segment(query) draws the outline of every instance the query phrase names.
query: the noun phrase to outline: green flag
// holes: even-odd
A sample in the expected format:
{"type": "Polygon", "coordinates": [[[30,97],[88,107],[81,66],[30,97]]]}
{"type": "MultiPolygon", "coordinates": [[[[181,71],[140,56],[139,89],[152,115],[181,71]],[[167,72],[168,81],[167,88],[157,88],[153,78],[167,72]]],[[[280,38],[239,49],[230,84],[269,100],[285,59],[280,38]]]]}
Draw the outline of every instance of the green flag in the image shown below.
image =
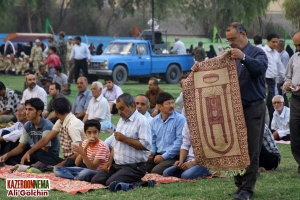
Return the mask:
{"type": "Polygon", "coordinates": [[[213,38],[212,42],[215,43],[218,31],[217,27],[215,26],[214,25],[213,34],[213,38]]]}
{"type": "Polygon", "coordinates": [[[50,22],[48,18],[46,18],[45,29],[45,33],[49,33],[49,30],[48,29],[50,25],[50,22]]]}

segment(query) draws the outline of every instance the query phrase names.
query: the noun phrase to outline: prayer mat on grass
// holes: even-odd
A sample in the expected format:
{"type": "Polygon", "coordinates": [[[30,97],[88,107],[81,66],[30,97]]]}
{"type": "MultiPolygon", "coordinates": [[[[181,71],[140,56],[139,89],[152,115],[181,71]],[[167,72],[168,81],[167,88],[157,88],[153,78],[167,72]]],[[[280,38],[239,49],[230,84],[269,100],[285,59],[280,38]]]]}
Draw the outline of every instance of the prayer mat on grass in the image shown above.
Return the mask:
{"type": "MultiPolygon", "coordinates": [[[[72,180],[58,177],[57,178],[53,172],[49,173],[37,174],[32,173],[20,172],[14,171],[16,172],[10,173],[9,170],[14,167],[13,166],[7,165],[5,167],[1,167],[0,170],[0,179],[14,178],[19,179],[33,178],[42,179],[49,179],[50,181],[50,189],[53,190],[57,190],[63,192],[70,193],[68,194],[84,193],[90,190],[101,189],[106,188],[108,187],[100,184],[92,184],[88,182],[76,180],[72,180]]],[[[195,180],[186,180],[175,177],[164,177],[160,175],[156,174],[148,173],[141,179],[144,181],[151,180],[155,180],[157,184],[158,183],[184,182],[192,182],[195,180]]]]}
{"type": "Polygon", "coordinates": [[[228,51],[220,56],[201,62],[196,61],[193,67],[195,72],[191,72],[187,79],[183,83],[184,106],[186,114],[188,125],[190,132],[190,137],[197,163],[209,169],[213,172],[219,172],[228,175],[244,174],[246,167],[250,164],[248,150],[247,137],[247,133],[240,93],[240,90],[235,60],[231,59],[228,51]]]}
{"type": "Polygon", "coordinates": [[[278,140],[280,141],[275,140],[276,143],[283,144],[290,144],[290,141],[278,140]]]}

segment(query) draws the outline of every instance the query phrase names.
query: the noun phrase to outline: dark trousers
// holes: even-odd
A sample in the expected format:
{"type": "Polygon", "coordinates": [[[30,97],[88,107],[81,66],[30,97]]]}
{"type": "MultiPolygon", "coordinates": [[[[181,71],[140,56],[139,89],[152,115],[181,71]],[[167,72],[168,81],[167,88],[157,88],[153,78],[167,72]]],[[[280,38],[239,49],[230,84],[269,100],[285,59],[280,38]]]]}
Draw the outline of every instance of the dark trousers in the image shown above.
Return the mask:
{"type": "Polygon", "coordinates": [[[241,176],[239,175],[234,177],[235,185],[241,190],[245,190],[253,195],[259,166],[259,157],[261,149],[263,139],[264,129],[265,111],[266,107],[264,101],[260,101],[262,102],[258,105],[248,107],[243,109],[247,130],[247,134],[248,148],[250,160],[250,164],[247,168],[245,174],[241,176]]]}
{"type": "MultiPolygon", "coordinates": [[[[7,153],[13,149],[18,146],[19,143],[18,140],[15,142],[11,142],[1,141],[0,144],[0,156],[1,156],[7,153]]],[[[7,130],[3,130],[2,133],[2,138],[5,135],[9,134],[11,132],[7,130]]]]}
{"type": "Polygon", "coordinates": [[[270,129],[270,125],[272,121],[274,110],[274,108],[272,104],[272,100],[275,95],[275,87],[276,83],[274,79],[272,78],[266,78],[266,82],[268,86],[266,101],[267,106],[269,114],[270,122],[268,125],[270,129]]]}
{"type": "Polygon", "coordinates": [[[164,170],[174,165],[174,164],[178,159],[179,161],[179,157],[176,157],[176,158],[164,160],[164,161],[158,164],[154,163],[154,157],[153,160],[149,161],[148,160],[146,164],[147,172],[150,173],[156,173],[162,175],[164,170]]]}
{"type": "Polygon", "coordinates": [[[287,107],[289,107],[289,103],[286,93],[283,93],[283,88],[282,90],[283,84],[284,83],[277,83],[277,86],[278,94],[283,96],[285,105],[287,107]]]}
{"type": "Polygon", "coordinates": [[[291,99],[290,100],[290,132],[291,150],[293,155],[295,159],[299,166],[300,166],[300,97],[292,95],[291,99]]]}
{"type": "Polygon", "coordinates": [[[267,151],[267,149],[263,146],[262,146],[259,159],[259,167],[263,167],[267,170],[272,170],[277,168],[279,163],[279,155],[274,154],[267,151]]]}
{"type": "MultiPolygon", "coordinates": [[[[9,158],[5,161],[5,164],[10,165],[15,165],[20,164],[22,158],[27,151],[31,148],[30,145],[26,145],[26,146],[21,154],[14,156],[13,156],[9,158]]],[[[31,162],[31,159],[29,164],[27,161],[24,163],[25,165],[32,164],[35,162],[31,162]]]]}
{"type": "Polygon", "coordinates": [[[86,58],[78,60],[75,59],[74,74],[75,78],[75,82],[77,82],[77,80],[79,77],[80,70],[81,68],[83,72],[85,77],[88,78],[87,62],[86,58]]]}
{"type": "Polygon", "coordinates": [[[114,163],[111,168],[108,174],[105,170],[101,170],[92,178],[91,183],[97,183],[109,186],[110,183],[114,181],[118,181],[127,183],[131,183],[141,181],[141,179],[146,173],[146,163],[139,163],[122,165],[118,165],[114,163]]]}
{"type": "Polygon", "coordinates": [[[49,152],[47,152],[41,149],[40,149],[38,150],[32,154],[30,159],[31,164],[35,163],[39,161],[47,165],[53,165],[53,166],[58,164],[59,163],[63,161],[63,159],[58,156],[60,155],[49,152]]]}

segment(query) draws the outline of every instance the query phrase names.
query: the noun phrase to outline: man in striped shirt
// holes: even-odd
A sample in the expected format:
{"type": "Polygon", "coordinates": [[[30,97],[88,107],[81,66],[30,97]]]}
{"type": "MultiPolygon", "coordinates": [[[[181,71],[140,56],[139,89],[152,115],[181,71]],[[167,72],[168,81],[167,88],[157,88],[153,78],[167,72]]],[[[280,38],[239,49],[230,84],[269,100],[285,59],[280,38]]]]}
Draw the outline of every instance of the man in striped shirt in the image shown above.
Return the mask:
{"type": "Polygon", "coordinates": [[[148,152],[151,147],[151,141],[150,126],[145,117],[136,110],[136,106],[134,98],[129,93],[124,93],[117,98],[116,105],[120,119],[117,125],[116,131],[114,134],[115,137],[112,144],[112,148],[109,160],[97,174],[92,178],[91,182],[107,185],[114,181],[117,181],[129,183],[140,181],[142,177],[146,174],[146,163],[148,156],[148,152]]]}

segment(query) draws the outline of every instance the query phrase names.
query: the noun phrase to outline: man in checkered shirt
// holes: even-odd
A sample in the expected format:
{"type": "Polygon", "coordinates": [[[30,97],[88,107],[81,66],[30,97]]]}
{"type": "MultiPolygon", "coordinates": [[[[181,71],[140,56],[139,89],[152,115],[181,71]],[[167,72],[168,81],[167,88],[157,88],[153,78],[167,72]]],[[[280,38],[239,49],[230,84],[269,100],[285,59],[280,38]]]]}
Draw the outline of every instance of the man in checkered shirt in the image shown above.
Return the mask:
{"type": "Polygon", "coordinates": [[[4,123],[8,122],[15,116],[15,112],[17,111],[19,103],[19,98],[18,100],[17,94],[14,93],[14,91],[7,88],[6,87],[3,83],[3,82],[0,81],[0,123],[4,123]]]}

